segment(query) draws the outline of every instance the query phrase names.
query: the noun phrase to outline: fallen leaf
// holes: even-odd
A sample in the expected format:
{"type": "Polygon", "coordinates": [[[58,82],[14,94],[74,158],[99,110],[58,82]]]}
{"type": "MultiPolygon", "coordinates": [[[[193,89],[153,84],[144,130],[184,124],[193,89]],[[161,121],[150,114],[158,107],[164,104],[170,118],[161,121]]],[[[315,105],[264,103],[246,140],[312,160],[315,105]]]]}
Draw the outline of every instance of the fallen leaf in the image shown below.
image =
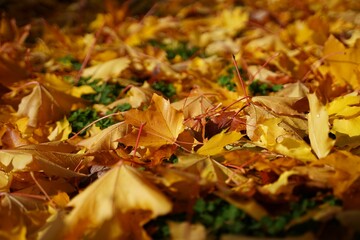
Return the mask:
{"type": "Polygon", "coordinates": [[[171,202],[152,184],[147,180],[135,169],[125,165],[113,168],[98,180],[88,187],[81,193],[71,200],[68,206],[73,208],[71,212],[65,218],[66,229],[65,236],[74,239],[78,237],[84,236],[85,231],[93,231],[100,227],[113,217],[118,216],[118,223],[122,231],[118,237],[121,238],[130,234],[146,240],[147,236],[142,227],[146,222],[160,215],[164,215],[170,211],[172,207],[171,202]],[[129,228],[130,223],[137,227],[134,229],[129,228]]]}
{"type": "Polygon", "coordinates": [[[171,239],[178,240],[184,239],[193,240],[203,240],[207,239],[206,234],[206,230],[204,226],[200,224],[191,224],[187,222],[175,222],[169,221],[168,223],[170,230],[171,239]]]}
{"type": "Polygon", "coordinates": [[[70,112],[73,104],[83,101],[79,99],[53,89],[44,87],[44,86],[38,84],[33,88],[32,93],[22,99],[18,109],[17,114],[20,117],[27,116],[29,119],[28,125],[32,127],[36,127],[41,124],[44,124],[51,121],[55,121],[61,119],[65,115],[70,112]]]}
{"type": "Polygon", "coordinates": [[[164,144],[171,144],[175,143],[178,136],[184,129],[183,123],[184,117],[182,113],[177,111],[171,107],[170,102],[157,94],[154,94],[150,106],[146,111],[142,111],[135,109],[128,111],[124,114],[125,122],[133,126],[133,131],[118,140],[126,145],[135,146],[139,131],[140,126],[143,126],[142,130],[140,133],[139,146],[160,146],[164,144]]]}
{"type": "Polygon", "coordinates": [[[39,151],[35,149],[25,149],[17,148],[19,149],[4,150],[0,150],[0,157],[1,168],[6,172],[42,171],[51,176],[59,176],[67,178],[76,177],[83,177],[86,175],[76,172],[76,168],[81,164],[91,161],[92,157],[88,156],[84,156],[79,154],[74,154],[58,152],[49,150],[45,151],[39,151]]]}
{"type": "Polygon", "coordinates": [[[328,180],[328,184],[329,184],[333,187],[335,196],[336,195],[349,202],[353,197],[353,200],[357,200],[356,208],[360,208],[358,203],[360,196],[348,191],[352,186],[355,182],[359,181],[360,175],[360,171],[358,167],[360,163],[360,157],[352,154],[346,151],[337,151],[318,161],[311,164],[314,166],[328,166],[332,167],[335,172],[331,174],[328,180]],[[350,194],[354,194],[352,197],[350,194]]]}
{"type": "Polygon", "coordinates": [[[183,170],[184,171],[195,175],[200,177],[204,181],[203,184],[207,184],[209,182],[221,184],[229,183],[229,181],[236,183],[234,184],[239,184],[245,182],[247,178],[235,172],[208,156],[196,155],[178,155],[178,163],[174,165],[174,168],[183,170]]]}
{"type": "Polygon", "coordinates": [[[331,150],[334,145],[335,141],[329,137],[329,118],[325,106],[320,102],[315,94],[309,94],[308,96],[310,108],[310,111],[308,115],[308,121],[309,135],[311,146],[318,158],[322,158],[327,156],[331,150]]]}
{"type": "Polygon", "coordinates": [[[353,89],[357,89],[360,87],[358,79],[360,72],[359,66],[360,62],[360,43],[358,40],[354,47],[350,48],[346,48],[341,42],[332,35],[330,36],[324,45],[324,49],[323,54],[325,58],[325,61],[329,66],[331,74],[333,75],[337,84],[342,85],[349,84],[353,89]]]}
{"type": "Polygon", "coordinates": [[[119,143],[117,140],[122,137],[126,134],[127,128],[126,124],[124,122],[120,122],[111,126],[92,136],[77,143],[77,145],[86,147],[89,151],[89,152],[93,152],[103,150],[113,150],[117,149],[119,143]]]}
{"type": "Polygon", "coordinates": [[[197,151],[198,154],[203,155],[216,155],[222,153],[226,151],[224,148],[226,145],[234,143],[244,136],[244,135],[238,132],[232,131],[233,132],[228,132],[222,131],[221,133],[217,134],[212,137],[200,147],[197,151]]]}
{"type": "Polygon", "coordinates": [[[347,117],[345,118],[354,117],[359,113],[360,113],[360,107],[358,106],[360,103],[360,96],[355,92],[352,93],[344,96],[342,96],[338,97],[331,101],[327,106],[327,111],[329,115],[329,116],[340,117],[347,117]]]}
{"type": "Polygon", "coordinates": [[[302,97],[286,97],[266,96],[257,96],[252,98],[252,101],[255,102],[259,103],[276,113],[276,114],[280,114],[294,116],[304,116],[303,112],[299,112],[296,108],[296,104],[302,100],[302,97]]]}
{"type": "Polygon", "coordinates": [[[69,134],[72,132],[72,129],[67,119],[64,116],[64,119],[56,122],[56,126],[54,130],[52,131],[48,137],[49,140],[52,141],[62,141],[68,139],[69,134]]]}
{"type": "Polygon", "coordinates": [[[315,160],[315,156],[311,153],[311,147],[306,144],[307,143],[297,136],[296,132],[288,128],[286,129],[281,127],[282,119],[278,118],[271,118],[266,120],[257,126],[255,133],[257,137],[257,140],[253,139],[254,142],[260,146],[287,156],[293,157],[300,160],[305,161],[311,161],[315,160]]]}
{"type": "Polygon", "coordinates": [[[349,135],[350,137],[359,136],[360,134],[360,115],[359,117],[355,117],[350,119],[336,119],[334,120],[332,130],[335,131],[345,134],[349,135]]]}
{"type": "Polygon", "coordinates": [[[82,74],[83,77],[91,77],[91,79],[103,79],[101,80],[106,81],[112,78],[119,77],[122,71],[123,72],[129,66],[130,62],[129,58],[127,57],[123,57],[119,58],[113,59],[103,63],[84,69],[83,73],[82,74]]]}

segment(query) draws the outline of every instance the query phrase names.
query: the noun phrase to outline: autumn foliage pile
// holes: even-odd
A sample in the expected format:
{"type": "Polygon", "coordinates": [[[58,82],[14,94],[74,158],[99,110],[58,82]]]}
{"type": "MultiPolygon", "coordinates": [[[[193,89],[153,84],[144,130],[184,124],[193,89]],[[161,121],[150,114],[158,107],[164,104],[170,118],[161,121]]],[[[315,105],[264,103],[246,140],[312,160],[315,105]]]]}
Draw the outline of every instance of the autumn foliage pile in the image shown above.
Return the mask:
{"type": "Polygon", "coordinates": [[[161,1],[154,4],[140,15],[131,15],[132,0],[122,4],[106,0],[105,12],[94,13],[93,21],[86,25],[58,26],[44,21],[34,21],[29,25],[17,26],[15,20],[3,15],[0,24],[0,147],[0,239],[244,239],[239,236],[268,237],[283,237],[296,236],[300,239],[354,239],[359,236],[360,208],[360,7],[357,1],[289,1],[205,1],[161,1]]]}

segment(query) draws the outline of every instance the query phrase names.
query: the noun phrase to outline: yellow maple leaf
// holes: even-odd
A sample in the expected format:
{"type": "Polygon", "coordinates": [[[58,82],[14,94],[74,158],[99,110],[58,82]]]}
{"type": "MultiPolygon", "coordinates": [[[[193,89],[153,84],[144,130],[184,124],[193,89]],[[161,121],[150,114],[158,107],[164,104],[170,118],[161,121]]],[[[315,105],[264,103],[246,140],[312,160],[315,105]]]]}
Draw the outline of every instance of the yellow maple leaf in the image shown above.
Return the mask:
{"type": "Polygon", "coordinates": [[[332,130],[349,135],[350,137],[359,136],[360,134],[360,116],[357,117],[349,119],[336,119],[334,120],[332,130]]]}
{"type": "Polygon", "coordinates": [[[111,78],[118,77],[121,73],[123,71],[129,66],[130,62],[129,58],[127,57],[122,57],[114,59],[96,65],[85,69],[84,70],[82,74],[83,77],[91,77],[91,79],[101,79],[105,81],[109,80],[111,78]]]}
{"type": "Polygon", "coordinates": [[[93,233],[109,220],[116,216],[118,226],[121,230],[117,239],[121,239],[128,234],[139,237],[138,239],[143,239],[147,236],[142,227],[146,222],[155,217],[169,213],[172,207],[171,202],[152,184],[146,179],[135,169],[127,165],[123,165],[119,167],[115,167],[109,171],[103,176],[70,201],[68,206],[74,208],[65,219],[66,227],[66,235],[70,238],[75,239],[81,237],[85,231],[90,231],[93,233]]]}
{"type": "Polygon", "coordinates": [[[86,147],[89,151],[89,152],[93,152],[101,150],[106,150],[115,149],[117,148],[119,143],[116,140],[125,135],[126,129],[127,131],[127,126],[123,123],[125,122],[121,122],[111,126],[92,136],[81,141],[76,145],[78,145],[86,147]]]}
{"type": "Polygon", "coordinates": [[[161,146],[165,144],[173,144],[179,135],[184,129],[183,121],[184,119],[183,113],[176,110],[172,107],[169,101],[154,93],[150,107],[145,111],[141,111],[136,109],[132,109],[124,114],[125,122],[135,127],[132,132],[118,140],[126,145],[135,146],[139,132],[139,128],[142,127],[139,140],[139,146],[161,146]]]}
{"type": "Polygon", "coordinates": [[[331,150],[334,145],[335,141],[329,137],[329,123],[328,119],[329,119],[325,106],[320,102],[315,94],[308,94],[308,98],[310,107],[310,111],[308,115],[308,121],[309,135],[311,146],[318,158],[322,158],[326,156],[331,150]]]}
{"type": "MultiPolygon", "coordinates": [[[[348,191],[348,189],[352,187],[352,185],[359,181],[360,177],[360,172],[359,168],[360,162],[360,157],[352,154],[346,151],[338,151],[327,156],[327,157],[313,163],[312,165],[317,166],[330,166],[332,169],[332,174],[329,175],[328,183],[333,187],[335,195],[341,197],[347,197],[344,195],[349,194],[350,201],[354,201],[354,200],[359,199],[359,195],[348,191]]],[[[358,206],[358,200],[357,201],[358,206]]]]}
{"type": "Polygon", "coordinates": [[[281,154],[302,160],[303,161],[312,161],[316,159],[314,155],[312,154],[310,146],[293,132],[289,131],[292,129],[286,129],[280,126],[282,123],[282,119],[278,118],[271,118],[267,119],[257,126],[255,133],[258,137],[258,140],[253,142],[259,145],[268,149],[271,151],[275,151],[281,154]]]}
{"type": "Polygon", "coordinates": [[[80,98],[83,95],[89,94],[93,94],[97,92],[90,86],[88,85],[83,85],[81,86],[73,86],[70,91],[70,93],[72,96],[80,98]]]}
{"type": "Polygon", "coordinates": [[[225,151],[224,147],[229,144],[234,143],[244,136],[244,135],[238,132],[232,131],[233,132],[228,132],[222,131],[221,133],[217,134],[212,137],[201,147],[197,150],[197,153],[201,155],[216,155],[225,152],[225,151]]]}
{"type": "Polygon", "coordinates": [[[356,92],[351,93],[345,96],[341,96],[336,98],[328,104],[327,109],[327,111],[330,116],[333,115],[336,117],[351,117],[359,114],[360,112],[360,107],[358,106],[360,103],[360,96],[358,96],[356,92]]]}
{"type": "Polygon", "coordinates": [[[358,40],[355,45],[351,48],[347,48],[338,40],[332,35],[331,35],[325,43],[324,48],[323,54],[325,58],[325,62],[329,65],[330,72],[334,77],[335,83],[342,85],[349,84],[354,89],[359,89],[360,83],[358,80],[360,76],[360,41],[358,40]]]}

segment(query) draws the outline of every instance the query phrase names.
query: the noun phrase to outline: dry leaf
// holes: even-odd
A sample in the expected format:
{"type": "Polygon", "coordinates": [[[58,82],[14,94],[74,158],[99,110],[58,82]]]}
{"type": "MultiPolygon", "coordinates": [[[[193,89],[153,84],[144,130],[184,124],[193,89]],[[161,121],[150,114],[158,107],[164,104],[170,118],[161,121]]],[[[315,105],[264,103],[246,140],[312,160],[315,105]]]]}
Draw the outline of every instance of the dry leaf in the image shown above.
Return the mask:
{"type": "Polygon", "coordinates": [[[118,215],[119,219],[118,224],[122,231],[118,237],[121,238],[129,234],[142,238],[146,238],[146,234],[142,228],[145,223],[151,219],[167,213],[171,210],[172,206],[171,202],[152,184],[147,180],[135,169],[125,165],[113,168],[102,177],[70,201],[69,205],[74,209],[65,217],[66,231],[65,235],[74,240],[78,237],[84,236],[85,231],[93,231],[107,223],[106,221],[118,215]],[[135,229],[129,228],[129,224],[133,224],[137,227],[135,229]]]}
{"type": "Polygon", "coordinates": [[[22,117],[25,116],[29,118],[28,125],[32,127],[36,127],[41,124],[44,124],[51,121],[55,121],[61,119],[65,115],[70,112],[72,105],[76,103],[83,101],[81,100],[61,92],[55,90],[50,88],[46,88],[38,83],[33,89],[32,93],[22,99],[17,112],[18,116],[22,117]]]}
{"type": "Polygon", "coordinates": [[[331,150],[334,145],[335,141],[329,137],[329,124],[327,111],[325,106],[320,102],[315,94],[309,94],[308,97],[309,101],[310,109],[308,116],[309,135],[311,146],[318,158],[322,158],[327,156],[331,150]]]}
{"type": "Polygon", "coordinates": [[[42,171],[51,176],[59,176],[67,178],[76,177],[83,177],[86,175],[76,172],[76,168],[83,163],[84,165],[88,162],[91,161],[92,157],[76,154],[65,153],[48,150],[38,151],[41,149],[25,149],[17,148],[19,149],[5,150],[0,150],[0,159],[1,167],[4,171],[9,172],[38,171],[42,171]]]}
{"type": "Polygon", "coordinates": [[[225,152],[224,148],[226,145],[234,143],[244,136],[244,135],[238,132],[228,132],[222,131],[221,133],[217,134],[212,137],[200,147],[197,151],[198,154],[203,155],[216,155],[225,152]]]}
{"type": "Polygon", "coordinates": [[[113,150],[117,148],[119,143],[117,140],[122,137],[126,134],[127,127],[125,123],[124,122],[120,122],[111,126],[92,136],[77,143],[77,145],[83,146],[87,148],[89,152],[93,152],[103,150],[113,150]]]}
{"type": "Polygon", "coordinates": [[[118,140],[126,145],[135,146],[140,127],[143,126],[142,130],[140,133],[139,146],[160,146],[166,144],[173,144],[184,128],[183,123],[184,117],[182,113],[177,111],[173,108],[171,106],[169,101],[158,95],[154,94],[150,106],[146,111],[142,111],[135,109],[130,110],[124,114],[125,122],[132,125],[134,128],[131,132],[118,140]]]}
{"type": "Polygon", "coordinates": [[[324,50],[323,54],[325,58],[325,62],[327,62],[329,66],[331,74],[335,77],[336,83],[342,85],[349,84],[353,89],[357,89],[360,87],[358,79],[360,75],[359,69],[360,59],[360,41],[358,41],[353,48],[347,48],[338,40],[332,35],[330,36],[324,45],[324,50]]]}
{"type": "Polygon", "coordinates": [[[119,77],[122,71],[123,72],[129,66],[130,62],[130,60],[126,57],[122,57],[120,58],[114,59],[85,69],[84,70],[82,74],[83,77],[91,77],[91,79],[101,79],[105,81],[109,80],[111,78],[119,77]]]}

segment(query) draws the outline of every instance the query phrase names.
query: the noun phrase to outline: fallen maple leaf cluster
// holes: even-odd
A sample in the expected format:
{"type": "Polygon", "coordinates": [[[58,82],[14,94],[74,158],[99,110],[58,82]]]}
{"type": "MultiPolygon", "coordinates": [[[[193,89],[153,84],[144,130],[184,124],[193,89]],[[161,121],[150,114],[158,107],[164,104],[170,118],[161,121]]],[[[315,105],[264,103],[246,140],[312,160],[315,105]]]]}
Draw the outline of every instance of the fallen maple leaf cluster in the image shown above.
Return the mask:
{"type": "Polygon", "coordinates": [[[0,25],[0,90],[2,94],[0,109],[0,177],[1,201],[0,239],[127,239],[244,239],[240,236],[274,237],[297,236],[301,239],[354,239],[360,235],[360,38],[359,5],[357,1],[289,1],[161,1],[141,16],[132,16],[129,1],[117,6],[115,1],[106,1],[107,11],[98,14],[85,30],[75,26],[62,28],[42,21],[21,27],[3,14],[0,25]],[[42,30],[38,39],[27,41],[33,27],[42,30]]]}

